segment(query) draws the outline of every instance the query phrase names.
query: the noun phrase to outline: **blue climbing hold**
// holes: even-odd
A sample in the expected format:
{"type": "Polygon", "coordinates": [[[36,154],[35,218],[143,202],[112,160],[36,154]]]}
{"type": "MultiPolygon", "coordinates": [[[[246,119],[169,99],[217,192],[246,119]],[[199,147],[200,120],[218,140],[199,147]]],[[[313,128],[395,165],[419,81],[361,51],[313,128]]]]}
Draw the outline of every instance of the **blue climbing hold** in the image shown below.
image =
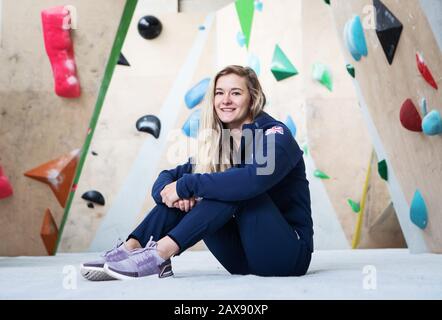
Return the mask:
{"type": "Polygon", "coordinates": [[[191,109],[200,103],[203,99],[205,95],[210,82],[210,78],[205,78],[198,83],[187,92],[185,96],[185,100],[186,106],[190,109],[191,109]]]}
{"type": "Polygon", "coordinates": [[[293,137],[297,136],[296,135],[296,130],[297,132],[296,126],[291,116],[289,114],[285,122],[286,125],[289,129],[292,134],[293,137]]]}
{"type": "Polygon", "coordinates": [[[361,21],[359,16],[356,15],[348,21],[345,25],[344,30],[344,40],[347,47],[353,57],[356,61],[360,60],[362,56],[368,56],[368,51],[364,33],[361,21]]]}
{"type": "Polygon", "coordinates": [[[197,109],[191,114],[184,124],[182,128],[183,133],[188,137],[196,138],[198,134],[199,124],[200,119],[201,109],[197,109]]]}
{"type": "Polygon", "coordinates": [[[262,12],[263,7],[263,3],[259,0],[255,0],[255,4],[254,2],[255,8],[256,10],[262,12]]]}
{"type": "Polygon", "coordinates": [[[248,66],[254,70],[257,76],[261,75],[260,74],[260,63],[259,58],[255,55],[251,53],[248,58],[248,66]]]}
{"type": "Polygon", "coordinates": [[[430,136],[440,134],[442,133],[442,119],[440,114],[438,110],[433,110],[427,114],[424,118],[422,122],[422,129],[424,133],[425,134],[430,136]]]}
{"type": "Polygon", "coordinates": [[[236,38],[237,41],[241,48],[242,47],[246,44],[246,38],[242,32],[240,31],[238,31],[236,38]]]}
{"type": "Polygon", "coordinates": [[[410,211],[410,218],[413,223],[420,228],[424,230],[427,225],[428,220],[427,215],[427,210],[425,202],[419,190],[416,190],[411,204],[410,211]]]}

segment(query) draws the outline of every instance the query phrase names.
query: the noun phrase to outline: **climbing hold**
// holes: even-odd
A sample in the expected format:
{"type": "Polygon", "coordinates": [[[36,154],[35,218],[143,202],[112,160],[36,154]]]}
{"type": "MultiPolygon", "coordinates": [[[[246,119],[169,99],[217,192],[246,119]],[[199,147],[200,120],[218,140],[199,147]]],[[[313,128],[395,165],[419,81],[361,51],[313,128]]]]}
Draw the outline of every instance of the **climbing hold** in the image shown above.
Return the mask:
{"type": "Polygon", "coordinates": [[[276,45],[274,50],[271,67],[271,71],[278,82],[287,78],[298,74],[299,73],[278,45],[276,45]]]}
{"type": "Polygon", "coordinates": [[[87,204],[88,208],[94,208],[94,207],[93,203],[89,202],[87,204]]]}
{"type": "Polygon", "coordinates": [[[386,160],[382,160],[378,162],[378,172],[382,179],[386,181],[388,181],[388,169],[387,165],[386,160]]]}
{"type": "Polygon", "coordinates": [[[200,30],[205,30],[205,26],[203,25],[201,25],[197,28],[200,30]]]}
{"type": "Polygon", "coordinates": [[[321,179],[329,179],[330,177],[326,174],[320,170],[316,169],[314,172],[314,176],[321,179]]]}
{"type": "Polygon", "coordinates": [[[91,151],[92,155],[97,156],[98,155],[95,151],[91,151]]]}
{"type": "Polygon", "coordinates": [[[68,98],[75,98],[80,96],[81,92],[80,84],[77,75],[73,44],[70,33],[70,25],[65,23],[71,21],[70,12],[67,7],[62,6],[58,6],[41,11],[42,27],[46,52],[49,58],[53,73],[55,88],[55,92],[58,96],[68,98]]]}
{"type": "Polygon", "coordinates": [[[308,156],[308,146],[309,145],[305,144],[301,147],[303,148],[303,152],[305,156],[308,156]]]}
{"type": "Polygon", "coordinates": [[[329,69],[326,65],[319,63],[315,63],[314,65],[313,63],[312,74],[314,79],[318,81],[331,91],[332,91],[332,86],[333,86],[331,73],[329,69]]]}
{"type": "Polygon", "coordinates": [[[260,74],[260,63],[259,58],[255,55],[251,53],[248,58],[248,66],[254,70],[257,76],[261,75],[260,74]]]}
{"type": "Polygon", "coordinates": [[[297,132],[296,126],[291,116],[289,114],[286,119],[285,124],[289,129],[293,137],[297,136],[296,135],[296,130],[297,132]]]}
{"type": "Polygon", "coordinates": [[[119,59],[117,63],[118,65],[129,66],[130,66],[130,65],[125,57],[121,52],[119,58],[119,59]]]}
{"type": "Polygon", "coordinates": [[[58,235],[58,229],[52,214],[50,210],[47,208],[44,215],[42,224],[40,234],[48,255],[54,255],[55,253],[56,246],[58,235]]]}
{"type": "Polygon", "coordinates": [[[13,191],[12,186],[9,181],[8,177],[4,175],[3,170],[3,169],[0,165],[0,199],[3,199],[9,197],[13,195],[13,191]]]}
{"type": "Polygon", "coordinates": [[[354,65],[348,64],[347,63],[346,67],[349,74],[354,78],[355,78],[355,68],[352,66],[354,65]]]}
{"type": "Polygon", "coordinates": [[[422,120],[414,104],[411,99],[407,99],[403,104],[400,110],[400,121],[404,128],[405,128],[411,131],[420,132],[422,131],[422,120]]]}
{"type": "Polygon", "coordinates": [[[425,117],[427,114],[427,103],[425,98],[423,98],[422,97],[420,106],[422,114],[425,117]]]}
{"type": "Polygon", "coordinates": [[[420,228],[424,230],[427,225],[428,219],[427,214],[427,210],[425,202],[419,190],[416,190],[414,195],[412,201],[410,208],[410,218],[413,223],[420,228]]]}
{"type": "Polygon", "coordinates": [[[324,2],[329,5],[330,5],[330,0],[324,0],[324,2]]]}
{"type": "Polygon", "coordinates": [[[159,19],[154,16],[150,15],[148,15],[141,18],[138,23],[138,29],[139,33],[144,39],[148,39],[149,40],[157,38],[160,34],[162,30],[162,25],[159,19]]]}
{"type": "Polygon", "coordinates": [[[81,196],[82,199],[101,205],[105,205],[105,200],[102,194],[99,192],[95,190],[91,190],[86,192],[81,196]]]}
{"type": "Polygon", "coordinates": [[[373,4],[376,9],[376,33],[379,40],[382,46],[383,50],[390,65],[392,64],[401,34],[403,27],[402,23],[398,20],[390,10],[379,0],[373,0],[373,4]]]}
{"type": "Polygon", "coordinates": [[[210,83],[210,78],[205,78],[199,82],[194,86],[190,89],[188,91],[185,96],[185,100],[186,106],[190,109],[194,108],[197,105],[202,101],[206,93],[208,87],[210,83]]]}
{"type": "Polygon", "coordinates": [[[246,39],[244,35],[241,31],[238,31],[237,34],[236,38],[237,42],[241,48],[242,47],[246,44],[246,39]]]}
{"type": "Polygon", "coordinates": [[[157,116],[151,115],[145,115],[137,120],[136,125],[137,130],[143,132],[149,133],[153,135],[157,140],[160,134],[161,127],[161,123],[157,116]]]}
{"type": "Polygon", "coordinates": [[[350,19],[345,25],[344,30],[344,40],[347,47],[354,59],[357,61],[361,60],[361,56],[367,56],[368,52],[364,33],[361,21],[359,16],[356,15],[350,19]]]}
{"type": "Polygon", "coordinates": [[[245,38],[245,44],[248,49],[249,44],[252,24],[253,20],[254,8],[254,0],[236,0],[235,5],[241,27],[242,32],[245,38]]]}
{"type": "Polygon", "coordinates": [[[26,172],[24,175],[28,177],[39,181],[48,184],[55,195],[60,205],[64,208],[68,197],[72,182],[74,178],[78,160],[80,153],[80,149],[77,149],[56,159],[52,160],[26,172]]]}
{"type": "Polygon", "coordinates": [[[437,84],[434,79],[430,70],[426,64],[423,58],[422,53],[421,55],[418,51],[416,54],[416,60],[418,69],[421,74],[428,84],[429,84],[434,88],[437,90],[438,88],[437,84]]]}
{"type": "Polygon", "coordinates": [[[197,109],[191,114],[184,124],[182,128],[183,133],[188,137],[196,138],[198,134],[199,124],[201,112],[201,109],[197,109]]]}
{"type": "Polygon", "coordinates": [[[356,202],[349,198],[350,199],[347,199],[348,204],[349,204],[353,211],[353,212],[357,213],[360,212],[360,204],[356,202]]]}
{"type": "Polygon", "coordinates": [[[422,127],[424,134],[431,136],[434,135],[441,134],[442,132],[442,119],[440,114],[438,110],[433,110],[427,114],[424,118],[422,122],[422,127]]]}
{"type": "Polygon", "coordinates": [[[262,1],[259,0],[255,0],[254,6],[255,4],[255,9],[261,12],[262,12],[263,6],[263,5],[262,1]]]}

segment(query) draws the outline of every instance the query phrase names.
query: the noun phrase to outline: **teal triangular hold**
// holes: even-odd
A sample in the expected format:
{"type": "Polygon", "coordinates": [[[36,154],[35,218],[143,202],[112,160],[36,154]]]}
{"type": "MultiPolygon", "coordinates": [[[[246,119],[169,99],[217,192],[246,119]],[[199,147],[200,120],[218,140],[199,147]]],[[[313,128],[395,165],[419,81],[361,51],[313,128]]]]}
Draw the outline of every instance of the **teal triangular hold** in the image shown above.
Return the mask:
{"type": "Polygon", "coordinates": [[[185,96],[185,100],[186,106],[190,109],[194,108],[197,105],[202,101],[205,95],[210,82],[210,78],[205,78],[198,83],[194,86],[187,92],[185,96]]]}
{"type": "Polygon", "coordinates": [[[442,119],[440,113],[436,110],[432,110],[425,116],[422,122],[422,130],[425,134],[430,136],[435,135],[442,134],[442,119]]]}
{"type": "Polygon", "coordinates": [[[329,179],[330,177],[326,174],[320,170],[316,169],[314,172],[314,176],[321,179],[329,179]]]}
{"type": "Polygon", "coordinates": [[[254,70],[257,76],[261,75],[260,74],[260,63],[259,58],[255,55],[251,53],[248,58],[248,66],[254,70]]]}
{"type": "Polygon", "coordinates": [[[254,0],[236,0],[235,3],[236,10],[238,15],[242,31],[245,37],[245,42],[247,49],[249,45],[249,44],[252,25],[253,20],[254,8],[254,0]]]}
{"type": "Polygon", "coordinates": [[[419,190],[416,190],[410,207],[410,218],[413,223],[420,228],[424,230],[427,225],[428,219],[427,214],[427,210],[425,202],[419,190]]]}
{"type": "Polygon", "coordinates": [[[280,45],[276,45],[274,50],[271,67],[271,71],[278,82],[279,81],[295,75],[299,73],[294,66],[287,57],[279,46],[280,45]]]}
{"type": "Polygon", "coordinates": [[[387,164],[385,160],[382,160],[378,162],[378,172],[382,179],[385,179],[383,180],[388,181],[388,169],[387,164]]]}
{"type": "Polygon", "coordinates": [[[319,63],[315,63],[313,66],[312,71],[312,75],[314,79],[318,81],[331,91],[333,86],[331,73],[329,69],[326,65],[319,63]]]}
{"type": "Polygon", "coordinates": [[[296,135],[296,130],[297,132],[296,126],[291,116],[289,114],[285,122],[286,125],[289,129],[292,134],[293,137],[297,136],[296,135]]]}
{"type": "Polygon", "coordinates": [[[364,33],[360,17],[356,15],[352,18],[345,24],[344,31],[344,41],[348,49],[355,60],[358,61],[361,59],[361,56],[367,56],[368,52],[364,33]]]}
{"type": "Polygon", "coordinates": [[[183,133],[188,137],[196,138],[198,134],[199,124],[201,112],[201,109],[197,109],[191,114],[184,124],[182,128],[183,133]]]}
{"type": "Polygon", "coordinates": [[[360,204],[356,202],[351,199],[348,199],[347,201],[351,208],[352,208],[353,212],[358,213],[360,212],[360,204]]]}
{"type": "Polygon", "coordinates": [[[355,78],[355,68],[352,66],[354,65],[348,64],[347,63],[346,68],[347,70],[350,75],[354,78],[355,78]]]}

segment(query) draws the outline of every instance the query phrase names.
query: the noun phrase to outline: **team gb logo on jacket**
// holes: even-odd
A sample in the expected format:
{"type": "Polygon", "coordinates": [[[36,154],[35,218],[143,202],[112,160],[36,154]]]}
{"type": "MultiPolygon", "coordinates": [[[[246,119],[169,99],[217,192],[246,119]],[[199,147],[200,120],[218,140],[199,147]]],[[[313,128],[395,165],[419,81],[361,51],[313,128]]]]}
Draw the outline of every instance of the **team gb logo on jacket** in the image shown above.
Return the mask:
{"type": "Polygon", "coordinates": [[[265,131],[265,135],[274,134],[279,134],[283,135],[284,133],[283,128],[280,126],[273,126],[273,127],[268,129],[265,131]]]}

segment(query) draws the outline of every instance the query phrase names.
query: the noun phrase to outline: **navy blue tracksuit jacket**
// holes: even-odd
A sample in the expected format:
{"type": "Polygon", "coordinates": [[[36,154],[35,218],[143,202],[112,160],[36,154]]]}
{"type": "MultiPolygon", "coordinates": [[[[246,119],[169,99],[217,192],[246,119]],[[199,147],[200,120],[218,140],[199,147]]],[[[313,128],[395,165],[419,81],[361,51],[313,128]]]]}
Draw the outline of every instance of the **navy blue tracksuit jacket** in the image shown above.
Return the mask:
{"type": "Polygon", "coordinates": [[[231,273],[267,275],[303,275],[307,270],[313,250],[313,227],[309,189],[301,150],[286,125],[275,119],[265,112],[261,112],[252,123],[243,125],[243,132],[247,129],[251,131],[255,142],[251,149],[247,148],[244,138],[241,142],[241,161],[233,167],[223,172],[201,174],[192,172],[193,166],[190,159],[186,164],[180,165],[174,169],[162,171],[152,187],[152,195],[159,208],[151,211],[164,211],[160,214],[149,214],[143,222],[130,236],[143,241],[153,234],[159,238],[167,234],[174,239],[183,251],[193,244],[202,239],[215,256],[231,273]],[[167,208],[162,202],[160,193],[164,186],[177,180],[177,194],[181,198],[200,197],[204,199],[186,214],[175,208],[167,208]],[[298,271],[287,271],[279,265],[293,263],[287,259],[279,261],[275,252],[271,261],[275,261],[273,265],[269,261],[269,255],[263,255],[262,249],[267,244],[260,239],[276,237],[281,234],[281,242],[267,250],[278,250],[278,256],[290,256],[289,251],[303,251],[292,258],[302,261],[294,262],[298,271]],[[274,153],[274,169],[271,174],[257,174],[269,163],[262,163],[262,159],[274,153]],[[163,225],[160,229],[151,227],[147,232],[147,223],[163,225]],[[262,141],[263,151],[256,147],[258,141],[262,141]],[[241,264],[238,254],[246,256],[241,264]],[[230,250],[226,250],[228,242],[232,242],[230,250]],[[297,241],[301,244],[302,250],[298,250],[297,241]],[[293,249],[287,250],[294,243],[293,249]],[[261,248],[255,248],[254,243],[261,248]]]}

